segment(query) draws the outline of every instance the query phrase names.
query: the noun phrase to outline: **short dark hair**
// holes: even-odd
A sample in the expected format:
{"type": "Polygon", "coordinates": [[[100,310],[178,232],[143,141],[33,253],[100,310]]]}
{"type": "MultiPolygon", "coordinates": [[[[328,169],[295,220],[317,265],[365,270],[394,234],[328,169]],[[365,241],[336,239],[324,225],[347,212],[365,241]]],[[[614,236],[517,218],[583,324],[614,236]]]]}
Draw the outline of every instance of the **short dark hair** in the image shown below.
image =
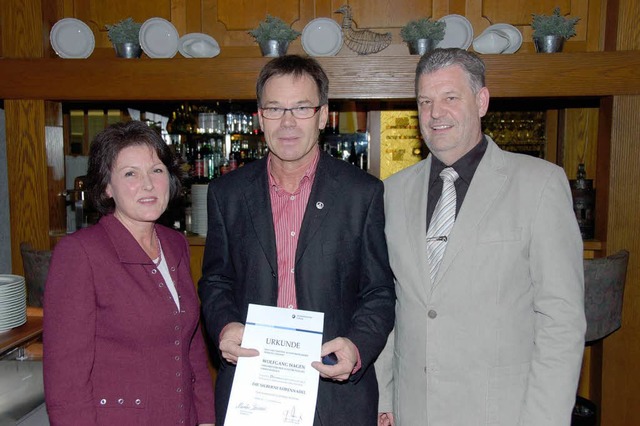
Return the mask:
{"type": "Polygon", "coordinates": [[[270,78],[276,76],[292,75],[296,77],[307,75],[313,79],[317,86],[320,105],[328,104],[329,81],[327,76],[321,66],[314,58],[297,55],[285,55],[280,57],[275,58],[267,63],[262,69],[257,79],[256,88],[257,103],[259,108],[261,107],[261,99],[265,85],[270,78]]]}
{"type": "Polygon", "coordinates": [[[459,48],[437,48],[423,55],[420,59],[416,67],[415,86],[416,98],[418,95],[418,88],[419,80],[422,75],[429,74],[447,67],[457,65],[461,67],[467,74],[472,91],[477,94],[485,85],[485,64],[475,53],[459,48]]]}
{"type": "Polygon", "coordinates": [[[115,209],[114,200],[106,194],[106,188],[111,179],[111,174],[118,155],[124,149],[131,146],[147,146],[155,150],[158,157],[167,168],[169,173],[170,191],[170,200],[174,200],[180,193],[182,188],[181,184],[182,172],[178,160],[173,154],[169,147],[157,131],[140,121],[133,120],[126,122],[120,122],[111,125],[96,135],[90,147],[87,176],[87,184],[88,200],[101,215],[112,213],[115,209]]]}

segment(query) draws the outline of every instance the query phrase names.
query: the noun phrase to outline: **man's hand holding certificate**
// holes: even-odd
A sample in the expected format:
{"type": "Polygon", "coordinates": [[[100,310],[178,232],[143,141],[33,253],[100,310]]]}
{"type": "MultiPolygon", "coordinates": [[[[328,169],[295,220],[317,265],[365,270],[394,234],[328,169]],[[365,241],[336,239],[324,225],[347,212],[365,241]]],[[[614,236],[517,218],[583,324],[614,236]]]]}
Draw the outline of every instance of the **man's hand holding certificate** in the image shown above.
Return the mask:
{"type": "Polygon", "coordinates": [[[321,358],[321,351],[324,313],[289,309],[250,304],[242,338],[242,353],[223,353],[224,357],[230,361],[237,357],[237,365],[225,421],[226,426],[245,425],[313,425],[318,387],[319,373],[311,364],[321,358]],[[255,357],[255,352],[248,349],[256,349],[259,354],[255,357]]]}

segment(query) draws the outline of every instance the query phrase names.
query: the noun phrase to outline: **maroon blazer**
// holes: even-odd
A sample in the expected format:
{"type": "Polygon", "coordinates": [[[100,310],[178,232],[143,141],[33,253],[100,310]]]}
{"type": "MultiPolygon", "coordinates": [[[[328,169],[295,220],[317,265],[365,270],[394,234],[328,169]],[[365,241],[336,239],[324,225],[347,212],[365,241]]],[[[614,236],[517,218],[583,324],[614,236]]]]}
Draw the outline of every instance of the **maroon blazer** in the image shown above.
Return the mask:
{"type": "Polygon", "coordinates": [[[125,227],[113,215],[102,217],[98,224],[76,232],[62,239],[55,248],[45,288],[44,311],[44,372],[45,398],[51,425],[192,425],[214,422],[214,404],[212,382],[207,366],[205,348],[199,325],[199,303],[190,274],[189,251],[186,239],[179,233],[157,224],[157,230],[167,262],[179,295],[181,308],[179,312],[159,271],[125,227]]]}

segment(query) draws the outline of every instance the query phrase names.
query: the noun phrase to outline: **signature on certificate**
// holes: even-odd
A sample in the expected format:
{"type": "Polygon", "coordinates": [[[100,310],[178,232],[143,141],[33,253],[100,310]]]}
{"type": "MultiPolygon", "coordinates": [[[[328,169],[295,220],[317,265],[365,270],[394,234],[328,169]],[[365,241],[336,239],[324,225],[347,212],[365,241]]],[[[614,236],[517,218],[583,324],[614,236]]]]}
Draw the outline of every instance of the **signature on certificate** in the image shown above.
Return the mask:
{"type": "Polygon", "coordinates": [[[242,410],[251,411],[265,411],[267,407],[254,403],[239,402],[236,406],[235,408],[242,410]]]}
{"type": "Polygon", "coordinates": [[[302,416],[296,414],[296,407],[292,405],[292,408],[283,412],[283,421],[284,423],[293,424],[300,424],[302,421],[302,416]]]}

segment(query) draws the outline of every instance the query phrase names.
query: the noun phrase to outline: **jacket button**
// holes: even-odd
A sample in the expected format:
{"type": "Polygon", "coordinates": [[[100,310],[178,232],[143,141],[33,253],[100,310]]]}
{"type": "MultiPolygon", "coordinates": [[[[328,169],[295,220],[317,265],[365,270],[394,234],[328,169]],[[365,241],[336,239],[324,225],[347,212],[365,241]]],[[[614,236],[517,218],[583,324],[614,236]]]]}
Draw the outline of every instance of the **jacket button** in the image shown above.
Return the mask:
{"type": "Polygon", "coordinates": [[[177,340],[174,342],[176,346],[179,346],[180,345],[180,341],[178,340],[177,340]]]}
{"type": "Polygon", "coordinates": [[[102,405],[106,405],[107,401],[107,400],[103,398],[103,399],[100,400],[100,404],[102,405]]]}
{"type": "Polygon", "coordinates": [[[177,371],[179,372],[176,372],[176,377],[181,377],[181,372],[177,371]]]}
{"type": "Polygon", "coordinates": [[[140,405],[141,404],[141,400],[140,399],[136,399],[135,402],[136,405],[140,405]]]}
{"type": "Polygon", "coordinates": [[[177,394],[178,393],[181,393],[182,391],[182,390],[180,387],[176,389],[177,394]]]}
{"type": "Polygon", "coordinates": [[[117,400],[118,404],[122,405],[124,403],[124,399],[121,398],[117,400]]]}
{"type": "Polygon", "coordinates": [[[171,271],[175,271],[175,267],[171,267],[170,269],[171,271]]]}
{"type": "Polygon", "coordinates": [[[157,272],[157,270],[156,269],[152,269],[151,272],[152,274],[156,274],[157,272]]]}
{"type": "Polygon", "coordinates": [[[429,310],[428,315],[429,318],[434,319],[437,317],[437,312],[434,310],[429,310]]]}

